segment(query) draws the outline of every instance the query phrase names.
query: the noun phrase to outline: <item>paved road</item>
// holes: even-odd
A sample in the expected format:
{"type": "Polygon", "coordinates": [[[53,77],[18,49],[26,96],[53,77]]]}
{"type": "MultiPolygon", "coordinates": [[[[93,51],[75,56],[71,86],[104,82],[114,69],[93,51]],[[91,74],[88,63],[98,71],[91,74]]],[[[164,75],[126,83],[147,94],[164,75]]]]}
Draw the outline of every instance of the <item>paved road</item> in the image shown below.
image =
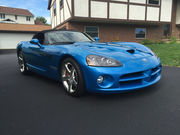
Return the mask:
{"type": "Polygon", "coordinates": [[[148,88],[138,91],[129,93],[112,95],[105,95],[89,94],[81,98],[73,98],[69,96],[63,91],[62,87],[59,83],[34,74],[30,76],[22,76],[17,69],[16,56],[15,54],[8,54],[6,55],[0,55],[0,135],[179,135],[180,133],[180,68],[174,68],[164,67],[162,80],[157,84],[148,88]]]}

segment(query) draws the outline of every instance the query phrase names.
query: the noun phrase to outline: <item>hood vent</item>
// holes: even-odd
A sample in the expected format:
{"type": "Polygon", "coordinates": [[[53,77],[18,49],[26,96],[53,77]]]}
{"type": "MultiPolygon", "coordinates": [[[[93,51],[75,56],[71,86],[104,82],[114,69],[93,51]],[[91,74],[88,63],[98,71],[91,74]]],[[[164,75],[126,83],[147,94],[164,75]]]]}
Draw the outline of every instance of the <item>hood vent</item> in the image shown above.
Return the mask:
{"type": "Polygon", "coordinates": [[[127,50],[127,52],[132,54],[136,52],[135,51],[134,49],[129,49],[131,50],[127,50]]]}

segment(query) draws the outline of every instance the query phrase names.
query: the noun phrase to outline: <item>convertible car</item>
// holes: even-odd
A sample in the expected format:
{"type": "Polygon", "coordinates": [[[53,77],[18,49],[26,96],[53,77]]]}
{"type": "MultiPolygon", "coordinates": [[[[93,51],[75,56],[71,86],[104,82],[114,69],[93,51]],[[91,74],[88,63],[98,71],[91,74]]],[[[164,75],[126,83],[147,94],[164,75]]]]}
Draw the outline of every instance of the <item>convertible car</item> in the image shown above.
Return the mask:
{"type": "Polygon", "coordinates": [[[62,82],[63,86],[67,93],[73,96],[79,96],[83,94],[87,91],[89,92],[104,93],[115,93],[128,91],[137,89],[149,86],[159,81],[161,77],[161,68],[162,70],[160,59],[148,48],[142,45],[137,43],[125,42],[112,42],[102,43],[98,42],[98,38],[93,39],[85,33],[75,31],[67,30],[50,30],[48,31],[43,31],[38,33],[33,37],[31,41],[26,41],[22,42],[17,45],[17,53],[19,66],[21,73],[26,74],[30,72],[35,72],[42,75],[62,82]]]}

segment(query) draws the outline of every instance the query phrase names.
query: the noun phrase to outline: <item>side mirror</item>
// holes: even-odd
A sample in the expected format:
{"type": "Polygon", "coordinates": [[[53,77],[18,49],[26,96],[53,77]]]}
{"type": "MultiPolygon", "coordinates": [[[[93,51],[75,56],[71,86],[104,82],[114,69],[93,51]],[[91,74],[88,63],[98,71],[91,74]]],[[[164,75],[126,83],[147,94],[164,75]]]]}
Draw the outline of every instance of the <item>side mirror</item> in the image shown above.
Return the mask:
{"type": "Polygon", "coordinates": [[[99,41],[99,37],[95,37],[94,39],[97,43],[99,41]]]}
{"type": "Polygon", "coordinates": [[[39,40],[37,39],[32,39],[30,42],[30,43],[35,44],[40,46],[39,40]]]}

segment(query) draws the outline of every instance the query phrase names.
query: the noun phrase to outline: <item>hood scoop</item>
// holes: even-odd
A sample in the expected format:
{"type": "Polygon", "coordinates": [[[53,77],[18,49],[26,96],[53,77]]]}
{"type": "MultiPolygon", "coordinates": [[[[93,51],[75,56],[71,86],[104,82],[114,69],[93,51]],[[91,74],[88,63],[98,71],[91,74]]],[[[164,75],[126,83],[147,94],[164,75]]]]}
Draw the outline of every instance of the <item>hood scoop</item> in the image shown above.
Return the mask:
{"type": "Polygon", "coordinates": [[[126,51],[131,54],[135,53],[135,50],[134,49],[130,49],[126,51]]]}

